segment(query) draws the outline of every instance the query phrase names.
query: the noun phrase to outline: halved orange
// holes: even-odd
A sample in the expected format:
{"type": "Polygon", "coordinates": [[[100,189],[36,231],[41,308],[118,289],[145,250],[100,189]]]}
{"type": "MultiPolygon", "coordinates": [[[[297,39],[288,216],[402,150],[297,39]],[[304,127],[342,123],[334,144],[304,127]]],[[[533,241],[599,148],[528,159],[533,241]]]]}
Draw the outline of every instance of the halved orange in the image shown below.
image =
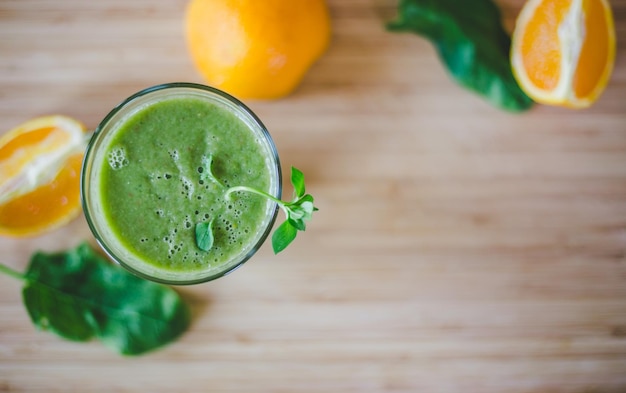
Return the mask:
{"type": "Polygon", "coordinates": [[[63,225],[76,217],[81,210],[80,199],[80,178],[81,166],[87,140],[86,128],[79,122],[66,116],[54,115],[32,119],[11,130],[0,138],[0,235],[21,236],[36,235],[63,225]]]}
{"type": "Polygon", "coordinates": [[[608,82],[613,69],[616,48],[615,29],[611,7],[607,0],[528,0],[519,14],[512,37],[511,62],[514,74],[521,88],[534,100],[540,103],[578,108],[588,107],[598,99],[608,82]]]}

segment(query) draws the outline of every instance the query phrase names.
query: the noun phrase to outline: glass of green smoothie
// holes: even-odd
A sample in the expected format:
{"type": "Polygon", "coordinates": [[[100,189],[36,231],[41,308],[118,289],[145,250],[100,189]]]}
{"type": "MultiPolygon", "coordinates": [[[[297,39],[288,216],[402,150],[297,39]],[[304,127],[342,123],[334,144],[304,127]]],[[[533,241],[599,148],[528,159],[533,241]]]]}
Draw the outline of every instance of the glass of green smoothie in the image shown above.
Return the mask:
{"type": "Polygon", "coordinates": [[[242,265],[260,248],[274,225],[278,209],[276,202],[253,193],[224,194],[228,187],[242,185],[253,187],[280,200],[282,190],[280,162],[275,146],[267,129],[251,110],[232,96],[208,86],[188,83],[172,83],[155,86],[136,93],[114,108],[97,127],[87,149],[83,165],[81,189],[83,208],[89,226],[99,244],[114,261],[141,277],[168,284],[196,284],[221,277],[242,265]],[[210,248],[198,244],[198,230],[204,229],[210,239],[210,248]]]}

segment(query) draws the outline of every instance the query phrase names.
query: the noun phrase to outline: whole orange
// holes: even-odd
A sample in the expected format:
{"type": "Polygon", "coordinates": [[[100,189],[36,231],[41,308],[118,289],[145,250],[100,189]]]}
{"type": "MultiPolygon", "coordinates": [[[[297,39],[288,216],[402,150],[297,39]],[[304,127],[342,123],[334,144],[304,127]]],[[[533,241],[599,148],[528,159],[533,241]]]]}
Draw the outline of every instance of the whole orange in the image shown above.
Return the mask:
{"type": "Polygon", "coordinates": [[[185,22],[188,48],[196,67],[209,84],[240,98],[263,99],[274,99],[288,95],[297,87],[310,67],[325,51],[330,40],[330,18],[325,0],[191,0],[187,6],[185,22]]]}

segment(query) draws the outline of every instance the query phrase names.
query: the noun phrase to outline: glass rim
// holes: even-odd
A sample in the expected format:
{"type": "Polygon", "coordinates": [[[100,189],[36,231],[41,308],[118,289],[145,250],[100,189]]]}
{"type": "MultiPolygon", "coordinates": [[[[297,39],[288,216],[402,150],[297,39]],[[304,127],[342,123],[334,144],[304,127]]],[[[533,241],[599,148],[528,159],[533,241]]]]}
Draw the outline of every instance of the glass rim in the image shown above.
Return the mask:
{"type": "Polygon", "coordinates": [[[270,176],[276,176],[275,183],[275,197],[280,199],[282,192],[282,172],[278,152],[274,142],[268,130],[256,114],[245,104],[233,96],[221,90],[202,84],[187,82],[172,82],[155,85],[145,88],[127,97],[118,104],[103,118],[95,129],[88,142],[83,159],[80,176],[80,197],[83,213],[91,232],[99,246],[113,261],[139,277],[167,285],[190,285],[203,283],[220,278],[234,271],[245,263],[257,252],[267,239],[275,223],[280,207],[273,201],[274,207],[268,209],[268,215],[271,215],[253,246],[247,252],[223,269],[218,269],[210,274],[197,273],[197,278],[162,278],[139,270],[123,260],[106,242],[96,224],[96,214],[92,215],[90,204],[89,181],[87,180],[93,165],[92,161],[97,149],[96,145],[103,132],[115,116],[142,97],[167,90],[182,90],[200,91],[218,96],[234,106],[239,111],[250,119],[257,130],[253,131],[262,137],[267,146],[271,157],[273,172],[270,176]]]}

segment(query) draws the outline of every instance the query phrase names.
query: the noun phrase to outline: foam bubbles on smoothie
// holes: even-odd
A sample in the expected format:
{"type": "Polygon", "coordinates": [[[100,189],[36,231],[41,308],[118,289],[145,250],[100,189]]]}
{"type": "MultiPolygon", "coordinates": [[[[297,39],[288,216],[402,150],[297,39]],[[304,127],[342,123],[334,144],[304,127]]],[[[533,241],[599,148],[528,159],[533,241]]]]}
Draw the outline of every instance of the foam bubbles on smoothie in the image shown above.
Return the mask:
{"type": "Polygon", "coordinates": [[[168,248],[168,258],[171,259],[180,251],[182,250],[184,244],[178,238],[178,231],[175,227],[169,231],[168,235],[164,236],[162,240],[167,244],[168,248]]]}
{"type": "Polygon", "coordinates": [[[193,226],[193,222],[192,224],[191,218],[188,214],[185,218],[185,219],[183,224],[185,229],[191,229],[193,226]]]}
{"type": "Polygon", "coordinates": [[[194,193],[194,187],[193,182],[188,179],[185,177],[181,177],[181,188],[182,186],[181,194],[185,196],[189,199],[191,199],[194,193]]]}
{"type": "Polygon", "coordinates": [[[249,229],[246,227],[240,227],[236,221],[233,221],[227,217],[224,217],[219,220],[218,230],[224,232],[226,243],[230,245],[241,245],[242,241],[241,239],[244,234],[249,233],[249,229]]]}
{"type": "MultiPolygon", "coordinates": [[[[138,239],[143,246],[160,249],[164,259],[159,262],[171,269],[182,269],[186,270],[205,269],[221,264],[233,251],[244,247],[245,240],[257,229],[242,222],[242,217],[249,207],[250,200],[256,197],[244,192],[237,192],[229,202],[213,201],[214,194],[205,192],[218,186],[216,182],[208,181],[203,177],[208,167],[202,163],[191,168],[182,168],[176,164],[178,171],[171,168],[150,173],[149,180],[155,187],[164,187],[176,193],[179,201],[176,205],[170,206],[159,199],[152,207],[152,214],[168,227],[160,236],[138,239]],[[210,221],[214,219],[213,228],[215,242],[209,251],[200,251],[195,244],[195,228],[198,223],[210,221]]],[[[245,182],[245,174],[241,176],[233,175],[228,179],[219,179],[227,185],[245,182]]],[[[176,160],[178,151],[169,150],[166,157],[176,160]]],[[[183,160],[185,152],[181,150],[178,159],[183,160]]]]}
{"type": "Polygon", "coordinates": [[[118,170],[128,165],[129,161],[126,156],[126,150],[122,147],[113,147],[109,152],[107,158],[108,162],[110,166],[113,170],[118,170]]]}
{"type": "MultiPolygon", "coordinates": [[[[246,225],[242,225],[239,219],[245,206],[246,195],[232,201],[230,205],[225,206],[221,209],[216,209],[212,206],[208,206],[194,210],[182,217],[182,221],[172,222],[166,233],[161,237],[154,238],[142,237],[138,240],[148,246],[149,242],[155,241],[161,244],[166,257],[167,265],[173,268],[179,267],[187,269],[191,266],[198,269],[204,269],[207,265],[220,264],[233,246],[240,247],[244,244],[243,240],[253,229],[246,225]],[[193,239],[196,224],[200,222],[208,222],[211,218],[215,220],[213,226],[214,235],[221,240],[213,245],[209,252],[201,251],[194,248],[190,249],[186,239],[191,235],[193,239]]],[[[154,210],[159,217],[169,217],[167,210],[162,207],[154,210]]]]}

